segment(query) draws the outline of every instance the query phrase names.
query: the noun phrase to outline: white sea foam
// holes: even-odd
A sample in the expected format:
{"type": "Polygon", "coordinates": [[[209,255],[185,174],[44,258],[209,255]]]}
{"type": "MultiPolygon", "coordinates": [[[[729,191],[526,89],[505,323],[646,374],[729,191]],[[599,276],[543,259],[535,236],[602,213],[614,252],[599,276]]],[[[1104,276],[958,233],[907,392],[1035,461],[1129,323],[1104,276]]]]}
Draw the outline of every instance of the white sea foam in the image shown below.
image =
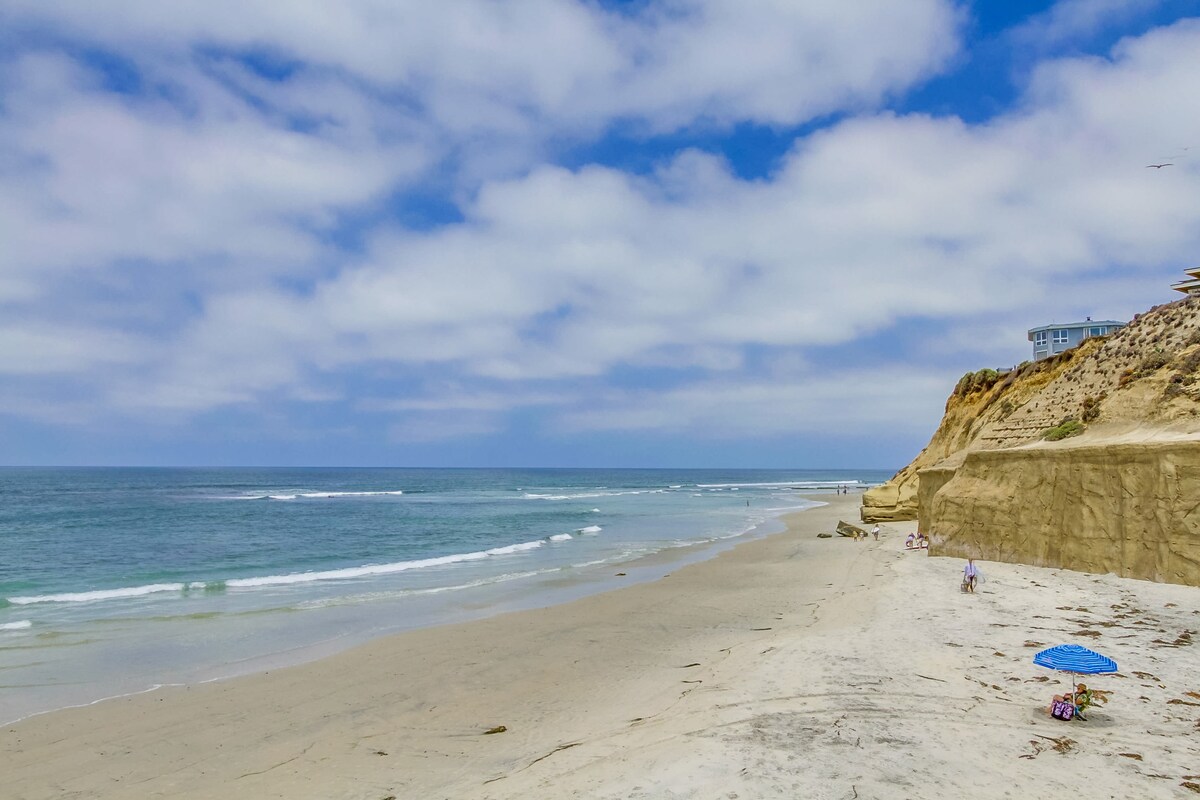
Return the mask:
{"type": "Polygon", "coordinates": [[[491,556],[506,555],[536,549],[545,545],[545,539],[494,548],[487,550],[406,561],[339,569],[229,580],[224,583],[229,589],[288,585],[333,580],[345,580],[366,577],[393,574],[406,571],[485,559],[491,556]]]}
{"type": "Polygon", "coordinates": [[[602,527],[597,525],[593,525],[578,529],[577,532],[583,534],[594,534],[598,533],[602,531],[602,527]]]}
{"type": "Polygon", "coordinates": [[[358,491],[336,492],[320,492],[300,493],[299,497],[312,498],[330,498],[353,497],[386,496],[396,496],[405,494],[402,490],[393,490],[391,491],[358,491]]]}
{"type": "MultiPolygon", "coordinates": [[[[412,570],[480,560],[495,556],[511,555],[536,549],[547,545],[545,539],[492,548],[486,550],[398,562],[320,571],[231,579],[224,581],[159,584],[96,591],[7,598],[8,603],[15,605],[85,602],[132,598],[163,592],[219,591],[226,589],[251,589],[274,586],[281,586],[333,580],[343,580],[391,574],[412,570]]],[[[554,538],[557,542],[561,537],[571,538],[571,534],[561,534],[554,538]]],[[[593,526],[585,532],[599,532],[599,526],[593,526]]]]}
{"type": "Polygon", "coordinates": [[[7,631],[22,630],[30,628],[33,623],[29,620],[21,620],[16,622],[4,623],[0,623],[0,631],[7,631]]]}
{"type": "Polygon", "coordinates": [[[487,555],[507,555],[530,550],[536,549],[545,545],[545,540],[538,540],[529,542],[521,543],[490,549],[484,552],[487,555]]]}
{"type": "Polygon", "coordinates": [[[302,492],[275,494],[256,494],[229,496],[217,498],[227,500],[267,500],[288,501],[302,498],[311,499],[334,499],[352,497],[399,496],[404,494],[404,490],[380,490],[378,491],[364,491],[302,492]]]}
{"type": "Polygon", "coordinates": [[[139,597],[162,592],[180,592],[185,588],[183,583],[170,583],[168,584],[157,584],[96,591],[17,597],[8,597],[8,602],[14,605],[24,605],[44,603],[67,603],[101,601],[106,600],[139,597]]]}
{"type": "Polygon", "coordinates": [[[859,480],[823,481],[796,480],[798,481],[777,482],[733,483],[696,484],[697,488],[715,489],[741,487],[790,487],[821,488],[844,486],[853,486],[861,484],[859,480]]]}
{"type": "Polygon", "coordinates": [[[551,535],[549,538],[550,541],[564,541],[569,540],[573,538],[571,534],[567,533],[559,534],[551,535]]]}
{"type": "Polygon", "coordinates": [[[226,588],[226,582],[219,580],[206,582],[199,581],[187,583],[185,587],[185,592],[223,592],[226,588]]]}
{"type": "Polygon", "coordinates": [[[229,589],[288,585],[330,580],[342,580],[379,575],[391,574],[410,570],[482,559],[489,555],[485,552],[475,552],[401,562],[339,569],[228,580],[226,584],[229,589]]]}
{"type": "Polygon", "coordinates": [[[592,511],[592,513],[600,513],[600,509],[598,508],[593,508],[592,511]]]}
{"type": "Polygon", "coordinates": [[[648,494],[653,493],[661,493],[665,490],[628,490],[626,491],[608,491],[586,492],[571,494],[555,494],[527,493],[522,494],[525,499],[559,501],[564,500],[587,499],[602,497],[607,497],[648,494]]]}

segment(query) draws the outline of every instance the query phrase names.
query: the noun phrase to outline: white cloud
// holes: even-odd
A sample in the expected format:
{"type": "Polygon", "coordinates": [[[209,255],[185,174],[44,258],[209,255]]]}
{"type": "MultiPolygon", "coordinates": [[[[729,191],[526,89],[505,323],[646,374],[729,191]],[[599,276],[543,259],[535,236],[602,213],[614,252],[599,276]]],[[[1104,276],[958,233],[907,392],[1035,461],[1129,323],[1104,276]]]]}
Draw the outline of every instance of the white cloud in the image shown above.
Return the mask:
{"type": "Polygon", "coordinates": [[[939,3],[904,7],[917,29],[901,28],[889,4],[830,16],[817,4],[760,5],[734,20],[725,4],[674,3],[672,15],[605,16],[590,4],[486,4],[482,25],[426,16],[437,6],[377,7],[380,28],[399,37],[391,48],[371,48],[362,4],[351,4],[323,38],[305,26],[309,5],[282,21],[267,4],[249,4],[239,27],[217,16],[220,5],[184,4],[174,16],[137,4],[115,23],[78,4],[74,22],[115,47],[151,40],[147,74],[170,77],[192,104],[96,91],[89,71],[62,57],[30,56],[13,67],[1,137],[0,231],[13,246],[0,256],[0,295],[16,323],[39,335],[68,319],[71,347],[39,338],[0,354],[0,371],[99,384],[98,406],[139,414],[186,414],[232,405],[254,408],[278,398],[323,404],[359,393],[387,397],[389,375],[406,377],[395,396],[358,409],[392,416],[394,441],[426,441],[498,431],[511,410],[537,406],[561,431],[664,429],[706,436],[767,435],[853,424],[887,429],[940,408],[949,357],[997,359],[996,332],[1018,331],[1069,296],[1079,276],[1126,288],[1113,315],[1166,299],[1163,265],[1191,265],[1200,246],[1200,161],[1149,171],[1145,160],[1200,128],[1200,25],[1189,21],[1121,44],[1110,59],[1070,59],[1040,66],[1019,108],[981,125],[928,116],[863,113],[801,139],[769,178],[742,180],[710,153],[680,152],[650,175],[537,163],[512,175],[510,165],[539,151],[542,137],[629,115],[655,130],[705,120],[797,121],[831,108],[858,108],[934,67],[947,50],[954,15],[939,3]],[[461,204],[464,221],[414,232],[389,221],[384,200],[466,145],[515,147],[461,204]],[[911,355],[919,364],[821,371],[823,351],[927,319],[937,320],[960,341],[911,355]],[[272,47],[309,63],[284,83],[264,81],[233,61],[199,67],[176,59],[185,42],[272,47]],[[365,215],[364,246],[350,256],[324,236],[343,212],[365,215]],[[490,54],[504,41],[499,62],[450,58],[470,45],[490,54]],[[178,316],[133,309],[144,288],[178,316]],[[565,32],[545,53],[533,46],[557,17],[565,32]],[[622,371],[628,387],[653,371],[658,389],[605,388],[622,371]],[[406,86],[412,107],[384,102],[383,85],[406,86]],[[766,27],[777,33],[751,54],[749,32],[766,27]],[[1116,267],[1145,278],[1122,282],[1107,274],[1116,267]],[[883,42],[850,54],[859,36],[883,42]],[[721,69],[708,70],[697,53],[711,53],[721,69]],[[917,58],[913,42],[942,49],[917,58]]]}
{"type": "MultiPolygon", "coordinates": [[[[1200,26],[1184,25],[1120,47],[1115,62],[1070,61],[1049,65],[1039,73],[1030,102],[1018,113],[975,128],[951,119],[882,116],[858,118],[820,133],[795,151],[771,181],[742,181],[709,156],[687,153],[657,176],[637,179],[609,169],[540,168],[524,178],[489,183],[467,210],[467,222],[425,234],[380,237],[364,262],[326,282],[291,313],[320,329],[328,365],[374,359],[454,362],[466,373],[514,380],[599,375],[620,364],[645,363],[675,347],[722,352],[745,345],[804,346],[846,342],[905,318],[1025,315],[1043,293],[1114,261],[1134,270],[1187,259],[1198,244],[1200,170],[1185,166],[1171,174],[1142,168],[1147,130],[1195,130],[1200,98],[1186,79],[1200,50],[1200,26]]],[[[237,318],[220,318],[221,330],[237,330],[237,318]]]]}
{"type": "Polygon", "coordinates": [[[801,3],[777,0],[735,5],[721,0],[667,0],[621,12],[577,0],[459,0],[451,5],[411,0],[349,0],[333,8],[312,0],[282,4],[266,0],[187,0],[165,7],[140,0],[126,0],[100,5],[83,0],[47,4],[36,0],[13,0],[5,5],[13,28],[50,26],[88,40],[100,41],[131,56],[186,52],[196,45],[258,52],[348,74],[379,87],[401,90],[444,128],[456,132],[526,133],[535,125],[596,127],[614,118],[632,117],[655,128],[672,128],[705,117],[724,123],[746,119],[769,123],[794,123],[834,110],[871,103],[938,70],[955,49],[959,14],[948,0],[910,0],[901,6],[886,0],[862,0],[850,5],[830,0],[801,3]]]}
{"type": "Polygon", "coordinates": [[[0,324],[0,375],[51,375],[74,374],[110,368],[114,365],[141,363],[154,356],[152,344],[140,338],[109,330],[68,325],[48,325],[31,322],[20,325],[0,324]]]}
{"type": "Polygon", "coordinates": [[[1047,10],[1033,17],[1010,32],[1010,37],[1019,43],[1041,47],[1052,47],[1080,39],[1085,39],[1110,26],[1118,25],[1137,14],[1151,9],[1162,4],[1162,0],[1060,0],[1047,10]]]}
{"type": "MultiPolygon", "coordinates": [[[[327,237],[347,214],[386,217],[387,197],[413,189],[439,162],[461,171],[467,182],[525,170],[548,138],[597,130],[621,118],[655,130],[705,120],[793,122],[839,108],[861,106],[933,72],[955,45],[955,11],[945,0],[920,0],[902,14],[880,0],[849,13],[765,4],[733,17],[722,3],[676,2],[626,15],[572,0],[466,1],[452,6],[360,0],[331,11],[321,4],[180,2],[170,8],[131,0],[100,8],[86,1],[51,4],[13,0],[0,17],[21,47],[2,66],[0,136],[0,299],[13,319],[49,326],[66,320],[90,322],[101,335],[76,337],[70,362],[48,344],[0,364],[0,370],[59,372],[79,377],[103,371],[111,401],[123,406],[193,409],[252,401],[261,393],[306,380],[305,360],[325,370],[364,360],[443,361],[468,353],[479,370],[511,376],[531,371],[505,355],[521,342],[511,323],[542,306],[506,276],[478,274],[475,254],[459,248],[455,265],[430,241],[424,270],[343,272],[347,259],[327,237]],[[110,371],[109,340],[151,329],[155,346],[173,342],[174,356],[152,355],[110,371]],[[104,49],[119,59],[134,92],[110,91],[107,69],[90,56],[64,56],[45,43],[64,39],[104,49]],[[447,305],[477,314],[471,327],[450,320],[435,332],[413,324],[447,305]],[[309,284],[321,274],[339,276],[323,286],[316,305],[267,286],[309,284]],[[284,80],[266,80],[238,57],[250,53],[285,66],[284,80]],[[464,282],[478,288],[482,302],[471,309],[457,289],[464,282]],[[907,36],[877,36],[888,25],[903,26],[907,36]],[[410,338],[387,338],[393,326],[410,338]]],[[[618,258],[638,256],[615,242],[618,258]]]]}

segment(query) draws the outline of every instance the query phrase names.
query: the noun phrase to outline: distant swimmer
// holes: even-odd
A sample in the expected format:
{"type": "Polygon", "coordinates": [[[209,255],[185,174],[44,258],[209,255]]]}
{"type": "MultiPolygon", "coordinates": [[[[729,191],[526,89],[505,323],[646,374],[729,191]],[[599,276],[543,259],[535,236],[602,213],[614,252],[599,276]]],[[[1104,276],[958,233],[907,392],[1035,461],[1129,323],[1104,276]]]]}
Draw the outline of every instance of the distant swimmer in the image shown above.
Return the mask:
{"type": "Polygon", "coordinates": [[[1165,162],[1167,163],[1154,164],[1146,165],[1146,168],[1151,168],[1160,169],[1164,167],[1175,165],[1171,162],[1165,162]]]}

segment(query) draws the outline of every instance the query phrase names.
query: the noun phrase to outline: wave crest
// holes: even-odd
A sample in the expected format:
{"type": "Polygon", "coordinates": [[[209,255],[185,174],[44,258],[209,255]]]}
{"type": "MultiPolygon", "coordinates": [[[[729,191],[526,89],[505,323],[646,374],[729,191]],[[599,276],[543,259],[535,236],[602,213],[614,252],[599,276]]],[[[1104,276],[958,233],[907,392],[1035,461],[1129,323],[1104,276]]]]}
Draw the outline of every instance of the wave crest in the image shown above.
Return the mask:
{"type": "Polygon", "coordinates": [[[302,499],[334,499],[354,497],[399,496],[406,494],[403,490],[374,490],[368,491],[302,492],[271,494],[258,494],[240,495],[217,498],[225,500],[264,500],[287,501],[302,499]]]}

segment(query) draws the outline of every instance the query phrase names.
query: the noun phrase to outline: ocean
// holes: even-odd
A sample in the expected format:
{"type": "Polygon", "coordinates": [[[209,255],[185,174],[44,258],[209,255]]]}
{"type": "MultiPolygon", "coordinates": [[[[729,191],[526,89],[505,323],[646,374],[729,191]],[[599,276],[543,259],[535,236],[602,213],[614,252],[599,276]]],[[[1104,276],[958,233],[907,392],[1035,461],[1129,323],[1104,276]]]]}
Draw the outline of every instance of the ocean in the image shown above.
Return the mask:
{"type": "Polygon", "coordinates": [[[657,577],[747,538],[782,531],[779,515],[813,506],[835,485],[860,488],[887,480],[889,473],[867,470],[732,470],[157,468],[0,468],[0,724],[41,712],[169,685],[209,681],[313,660],[388,633],[543,606],[657,577]]]}

